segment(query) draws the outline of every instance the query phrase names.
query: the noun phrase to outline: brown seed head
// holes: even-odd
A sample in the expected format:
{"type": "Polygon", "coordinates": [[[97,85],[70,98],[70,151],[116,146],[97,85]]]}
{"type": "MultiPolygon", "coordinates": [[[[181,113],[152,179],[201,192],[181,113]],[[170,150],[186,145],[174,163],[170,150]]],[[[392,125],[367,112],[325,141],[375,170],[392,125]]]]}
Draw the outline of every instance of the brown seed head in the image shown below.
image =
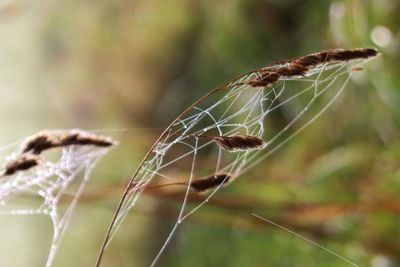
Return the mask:
{"type": "Polygon", "coordinates": [[[251,73],[258,73],[259,77],[251,79],[244,83],[252,87],[261,87],[272,86],[277,81],[282,78],[287,78],[305,75],[309,71],[321,64],[333,62],[342,62],[358,59],[364,59],[376,56],[379,52],[377,50],[369,48],[362,48],[358,49],[352,49],[348,50],[340,49],[331,49],[304,56],[274,64],[253,72],[251,73]]]}
{"type": "Polygon", "coordinates": [[[54,146],[53,141],[48,133],[44,132],[36,135],[28,139],[28,141],[24,144],[22,152],[25,153],[31,152],[34,154],[39,154],[43,151],[53,147],[54,146]]]}
{"type": "Polygon", "coordinates": [[[212,137],[212,140],[220,147],[225,150],[233,152],[238,151],[257,149],[261,148],[264,144],[263,140],[259,138],[254,136],[244,135],[237,135],[235,136],[218,136],[212,137]]]}
{"type": "Polygon", "coordinates": [[[28,139],[28,140],[23,146],[22,152],[26,153],[30,152],[34,154],[40,154],[44,151],[52,148],[59,147],[63,147],[73,145],[82,146],[87,145],[91,145],[99,147],[108,147],[114,145],[115,143],[111,138],[103,136],[97,135],[82,131],[78,130],[73,130],[69,132],[59,133],[53,133],[45,131],[34,136],[28,139]]]}
{"type": "Polygon", "coordinates": [[[221,184],[225,184],[228,183],[231,177],[229,175],[225,174],[217,174],[208,177],[192,181],[190,185],[190,188],[195,191],[199,193],[204,192],[217,187],[221,184]]]}
{"type": "Polygon", "coordinates": [[[260,75],[259,77],[252,79],[246,82],[248,84],[253,87],[263,87],[268,86],[274,83],[279,79],[280,75],[278,73],[270,71],[263,71],[260,75]]]}
{"type": "Polygon", "coordinates": [[[11,162],[5,166],[5,170],[3,174],[5,176],[7,176],[12,175],[19,171],[22,171],[27,170],[35,166],[39,165],[40,161],[39,157],[35,155],[31,154],[24,154],[17,159],[11,162]]]}
{"type": "Polygon", "coordinates": [[[81,145],[91,145],[99,147],[107,147],[111,146],[115,144],[111,139],[112,138],[91,134],[86,132],[78,131],[75,130],[61,136],[58,139],[59,146],[81,145]]]}

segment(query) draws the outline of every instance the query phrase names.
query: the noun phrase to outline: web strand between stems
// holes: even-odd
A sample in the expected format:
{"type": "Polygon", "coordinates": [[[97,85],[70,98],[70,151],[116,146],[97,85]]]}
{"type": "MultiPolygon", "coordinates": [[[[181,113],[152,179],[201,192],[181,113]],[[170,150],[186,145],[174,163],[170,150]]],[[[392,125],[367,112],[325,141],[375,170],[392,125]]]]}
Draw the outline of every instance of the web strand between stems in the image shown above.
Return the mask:
{"type": "Polygon", "coordinates": [[[360,267],[358,265],[351,261],[321,245],[297,233],[289,229],[278,224],[267,219],[256,214],[250,214],[253,216],[265,222],[267,222],[285,231],[290,233],[295,236],[304,240],[311,244],[320,248],[346,262],[356,267],[360,267]]]}

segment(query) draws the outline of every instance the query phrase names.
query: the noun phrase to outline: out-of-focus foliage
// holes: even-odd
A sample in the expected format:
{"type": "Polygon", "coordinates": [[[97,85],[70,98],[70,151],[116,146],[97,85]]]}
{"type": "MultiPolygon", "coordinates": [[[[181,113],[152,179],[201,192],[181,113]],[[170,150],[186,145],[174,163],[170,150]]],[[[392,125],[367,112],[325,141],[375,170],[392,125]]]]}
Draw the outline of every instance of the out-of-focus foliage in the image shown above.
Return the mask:
{"type": "MultiPolygon", "coordinates": [[[[100,163],[80,203],[55,261],[55,266],[92,266],[122,189],[145,152],[160,132],[177,114],[199,97],[218,85],[244,72],[280,60],[334,47],[376,47],[383,54],[351,82],[343,95],[318,121],[249,173],[217,194],[214,199],[182,226],[159,262],[159,266],[350,266],[338,258],[250,215],[257,213],[305,235],[362,266],[386,267],[400,265],[399,217],[400,213],[400,144],[399,140],[400,98],[400,30],[400,1],[379,0],[323,1],[270,0],[200,1],[196,0],[132,1],[33,1],[3,1],[0,5],[0,95],[1,143],[6,144],[46,128],[104,129],[103,133],[114,135],[122,144],[100,163]]],[[[154,193],[146,195],[146,202],[131,214],[107,251],[103,266],[147,266],[152,260],[173,223],[173,215],[179,203],[170,196],[154,193]]],[[[50,239],[50,223],[43,218],[17,217],[0,217],[2,240],[0,244],[0,266],[43,266],[50,239]]]]}

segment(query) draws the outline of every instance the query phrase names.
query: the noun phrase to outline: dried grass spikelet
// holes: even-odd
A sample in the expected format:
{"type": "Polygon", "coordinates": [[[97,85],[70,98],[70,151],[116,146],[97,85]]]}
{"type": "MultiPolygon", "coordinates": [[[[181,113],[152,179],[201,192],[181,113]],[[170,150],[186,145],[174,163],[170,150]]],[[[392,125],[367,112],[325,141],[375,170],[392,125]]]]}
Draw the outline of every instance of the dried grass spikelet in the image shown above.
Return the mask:
{"type": "Polygon", "coordinates": [[[262,148],[265,143],[264,142],[264,141],[257,137],[248,135],[236,135],[232,136],[218,136],[210,137],[218,146],[225,150],[232,152],[251,150],[258,149],[262,148]]]}
{"type": "Polygon", "coordinates": [[[23,171],[27,170],[36,166],[40,164],[40,159],[37,155],[29,154],[24,154],[20,156],[20,157],[13,161],[7,164],[4,171],[3,176],[7,176],[15,174],[16,172],[23,171]]]}
{"type": "Polygon", "coordinates": [[[269,86],[276,82],[280,77],[281,75],[278,73],[274,71],[270,71],[266,70],[267,71],[262,71],[260,72],[258,77],[253,79],[248,80],[250,81],[245,82],[252,87],[264,87],[269,86]]]}
{"type": "Polygon", "coordinates": [[[92,145],[98,147],[108,147],[114,145],[115,145],[115,143],[111,138],[99,135],[97,135],[82,131],[78,130],[74,130],[64,135],[59,137],[59,146],[81,145],[92,145]]]}
{"type": "Polygon", "coordinates": [[[146,183],[140,182],[134,182],[129,185],[128,190],[130,192],[134,192],[140,190],[153,190],[167,187],[172,186],[187,186],[189,185],[192,190],[198,193],[202,193],[217,187],[221,184],[227,184],[231,180],[231,176],[224,174],[217,174],[203,178],[193,180],[190,184],[187,182],[176,182],[156,185],[145,188],[146,183]]]}
{"type": "Polygon", "coordinates": [[[29,138],[27,140],[23,145],[22,153],[26,153],[31,152],[34,154],[39,154],[43,151],[48,149],[54,147],[53,141],[48,132],[41,132],[36,135],[29,138]]]}
{"type": "Polygon", "coordinates": [[[297,77],[306,75],[310,70],[321,64],[335,62],[344,62],[357,59],[366,59],[378,55],[378,51],[376,49],[366,48],[361,48],[357,49],[352,49],[348,50],[340,49],[331,49],[316,53],[286,61],[279,62],[271,66],[257,70],[253,73],[257,73],[257,77],[249,80],[244,83],[252,87],[267,87],[271,86],[280,79],[283,78],[297,77]]]}
{"type": "Polygon", "coordinates": [[[81,146],[86,145],[91,145],[99,147],[108,147],[114,145],[115,143],[111,138],[99,135],[93,134],[79,130],[72,130],[72,131],[60,133],[56,133],[47,131],[44,131],[28,139],[23,146],[22,151],[24,153],[30,152],[34,154],[40,154],[44,151],[53,148],[59,147],[63,147],[73,145],[81,146]]]}
{"type": "Polygon", "coordinates": [[[217,187],[222,184],[227,184],[231,178],[232,177],[226,174],[216,174],[211,176],[210,176],[192,181],[190,184],[190,188],[194,191],[198,193],[201,193],[217,187]]]}
{"type": "Polygon", "coordinates": [[[365,70],[361,67],[353,67],[351,70],[354,72],[362,71],[365,70]]]}

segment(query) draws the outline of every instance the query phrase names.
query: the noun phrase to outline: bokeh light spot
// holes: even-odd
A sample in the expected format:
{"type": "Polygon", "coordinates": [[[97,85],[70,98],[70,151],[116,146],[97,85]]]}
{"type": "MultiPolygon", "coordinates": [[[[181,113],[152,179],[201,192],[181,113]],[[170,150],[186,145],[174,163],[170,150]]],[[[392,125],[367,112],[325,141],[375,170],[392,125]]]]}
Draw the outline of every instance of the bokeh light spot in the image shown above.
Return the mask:
{"type": "Polygon", "coordinates": [[[392,34],[390,30],[386,27],[382,26],[378,26],[374,28],[371,33],[371,38],[373,42],[377,45],[381,47],[385,47],[386,46],[391,42],[392,38],[392,34]]]}

